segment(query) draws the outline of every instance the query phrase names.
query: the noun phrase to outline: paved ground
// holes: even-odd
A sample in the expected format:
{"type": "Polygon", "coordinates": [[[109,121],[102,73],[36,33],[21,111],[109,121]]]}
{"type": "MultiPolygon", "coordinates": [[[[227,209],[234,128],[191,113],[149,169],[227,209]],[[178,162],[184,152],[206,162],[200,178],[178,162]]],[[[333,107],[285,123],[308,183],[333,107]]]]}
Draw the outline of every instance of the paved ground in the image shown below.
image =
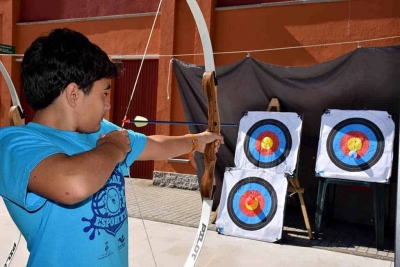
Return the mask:
{"type": "MultiPolygon", "coordinates": [[[[151,180],[135,179],[127,179],[126,185],[128,212],[130,217],[139,218],[154,221],[197,228],[201,214],[201,204],[199,192],[174,188],[153,186],[151,180]],[[139,202],[140,212],[137,204],[139,202]]],[[[317,240],[309,240],[301,212],[300,207],[288,207],[285,214],[285,219],[283,237],[283,243],[303,247],[310,247],[366,257],[391,261],[394,261],[394,247],[393,240],[385,240],[385,251],[378,251],[375,247],[375,231],[373,227],[335,223],[326,227],[322,233],[323,239],[317,240]]],[[[313,214],[308,213],[311,223],[315,220],[313,214]]],[[[210,224],[209,229],[215,231],[215,225],[210,224]]]]}
{"type": "MultiPolygon", "coordinates": [[[[337,226],[325,234],[329,237],[333,236],[330,241],[311,241],[306,238],[306,232],[302,224],[301,213],[298,217],[295,211],[286,210],[292,215],[287,216],[284,235],[285,239],[282,245],[220,235],[216,233],[214,225],[210,225],[206,240],[196,266],[201,267],[223,266],[236,267],[248,266],[279,267],[299,266],[320,267],[393,267],[393,252],[388,251],[381,255],[374,253],[370,246],[362,246],[363,242],[370,244],[374,235],[367,230],[350,228],[345,226],[337,226]],[[360,241],[357,237],[365,236],[360,241]]],[[[132,179],[127,179],[126,187],[129,215],[129,262],[131,267],[160,267],[183,266],[193,241],[200,215],[201,203],[198,192],[179,189],[157,187],[152,185],[151,181],[132,179]],[[136,219],[141,215],[145,220],[136,219]],[[139,202],[140,210],[136,206],[139,202]]],[[[16,230],[3,204],[0,200],[0,265],[9,249],[12,238],[16,235],[16,230]]],[[[26,241],[22,239],[11,267],[25,266],[29,254],[26,249],[26,241]]]]}

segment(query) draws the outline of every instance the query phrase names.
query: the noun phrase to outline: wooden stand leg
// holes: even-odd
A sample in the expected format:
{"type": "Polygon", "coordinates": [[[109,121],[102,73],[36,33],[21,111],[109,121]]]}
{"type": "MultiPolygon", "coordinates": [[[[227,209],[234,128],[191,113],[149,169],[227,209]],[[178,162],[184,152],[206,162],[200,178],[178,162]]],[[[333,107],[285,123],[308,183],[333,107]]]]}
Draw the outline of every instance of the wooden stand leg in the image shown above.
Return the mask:
{"type": "Polygon", "coordinates": [[[212,217],[211,222],[213,224],[215,224],[217,217],[219,209],[219,206],[218,206],[215,212],[212,217]]]}
{"type": "MultiPolygon", "coordinates": [[[[305,202],[303,196],[304,190],[305,189],[300,187],[300,183],[299,182],[298,177],[292,177],[290,180],[292,184],[289,184],[288,191],[291,192],[295,192],[298,194],[300,202],[306,228],[307,229],[309,238],[312,239],[313,237],[312,231],[307,212],[305,202]]],[[[267,109],[267,111],[273,111],[280,112],[281,110],[279,100],[275,98],[271,99],[271,100],[267,109]]]]}
{"type": "Polygon", "coordinates": [[[302,193],[298,194],[300,200],[301,206],[302,211],[305,223],[308,233],[309,238],[312,239],[313,237],[313,236],[312,232],[311,227],[308,216],[304,199],[302,193]]]}
{"type": "MultiPolygon", "coordinates": [[[[299,199],[301,204],[302,213],[303,215],[306,228],[307,229],[309,238],[312,239],[313,237],[313,236],[310,223],[309,220],[305,203],[304,199],[303,194],[302,192],[298,192],[299,199]]],[[[291,179],[292,183],[294,184],[296,188],[300,188],[300,184],[298,178],[299,177],[294,177],[292,178],[291,179]]]]}

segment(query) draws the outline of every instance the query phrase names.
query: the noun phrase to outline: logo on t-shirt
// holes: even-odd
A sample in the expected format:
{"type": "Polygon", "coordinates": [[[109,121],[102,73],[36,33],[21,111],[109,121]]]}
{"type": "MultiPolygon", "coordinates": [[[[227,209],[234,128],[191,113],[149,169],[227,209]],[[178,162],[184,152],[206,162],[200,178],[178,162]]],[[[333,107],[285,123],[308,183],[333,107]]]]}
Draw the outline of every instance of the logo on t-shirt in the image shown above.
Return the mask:
{"type": "Polygon", "coordinates": [[[84,228],[84,232],[92,231],[88,239],[92,240],[96,237],[96,232],[100,234],[99,230],[103,230],[109,234],[115,236],[118,231],[125,222],[127,218],[125,195],[125,181],[123,175],[116,169],[115,169],[108,181],[101,190],[94,195],[92,199],[92,205],[93,217],[90,219],[86,218],[82,218],[82,221],[86,221],[90,223],[90,225],[84,228]]]}
{"type": "Polygon", "coordinates": [[[104,250],[105,252],[101,254],[101,255],[98,259],[100,260],[108,257],[114,253],[110,250],[110,249],[108,245],[108,242],[105,242],[105,248],[104,250]]]}
{"type": "Polygon", "coordinates": [[[118,237],[119,245],[118,243],[118,248],[119,250],[125,247],[125,238],[123,234],[119,239],[118,237]]]}

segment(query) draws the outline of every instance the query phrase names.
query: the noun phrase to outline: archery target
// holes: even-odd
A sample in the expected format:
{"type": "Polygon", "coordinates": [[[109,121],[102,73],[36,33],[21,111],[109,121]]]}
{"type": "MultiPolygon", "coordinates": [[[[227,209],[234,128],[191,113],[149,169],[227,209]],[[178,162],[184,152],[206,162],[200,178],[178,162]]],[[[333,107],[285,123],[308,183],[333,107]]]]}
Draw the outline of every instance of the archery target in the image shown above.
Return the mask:
{"type": "Polygon", "coordinates": [[[217,231],[222,234],[260,240],[270,242],[274,242],[281,239],[283,224],[283,215],[286,196],[286,192],[288,183],[283,174],[277,174],[261,169],[235,169],[229,169],[225,172],[224,181],[218,215],[216,223],[217,231]]]}
{"type": "Polygon", "coordinates": [[[300,137],[302,122],[298,114],[294,113],[260,112],[248,112],[240,121],[239,131],[235,157],[235,164],[237,168],[254,169],[261,168],[281,172],[286,171],[293,172],[296,167],[297,158],[300,141],[300,137]]]}
{"type": "Polygon", "coordinates": [[[387,112],[379,111],[350,111],[330,110],[322,116],[320,138],[317,158],[316,169],[316,174],[323,177],[340,178],[373,182],[387,182],[391,174],[393,156],[394,124],[390,116],[387,112]]]}
{"type": "Polygon", "coordinates": [[[236,183],[229,193],[227,205],[229,215],[233,222],[240,228],[251,231],[260,229],[268,225],[275,215],[277,207],[277,197],[274,189],[268,181],[258,177],[248,177],[236,183]]]}

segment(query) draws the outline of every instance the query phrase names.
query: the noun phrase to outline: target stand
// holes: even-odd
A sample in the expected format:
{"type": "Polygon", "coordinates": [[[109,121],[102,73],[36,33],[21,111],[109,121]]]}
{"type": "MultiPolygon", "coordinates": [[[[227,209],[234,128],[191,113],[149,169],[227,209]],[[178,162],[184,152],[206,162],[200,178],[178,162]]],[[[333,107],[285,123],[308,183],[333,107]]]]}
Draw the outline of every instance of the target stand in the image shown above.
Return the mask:
{"type": "Polygon", "coordinates": [[[376,248],[382,251],[384,244],[385,204],[385,187],[389,182],[391,172],[394,135],[394,123],[389,113],[381,111],[329,110],[322,116],[320,138],[315,171],[319,180],[317,201],[315,217],[315,237],[320,235],[321,226],[328,186],[332,185],[333,191],[327,204],[329,218],[332,217],[332,209],[337,185],[364,187],[372,189],[375,228],[376,236],[376,248]]]}
{"type": "MultiPolygon", "coordinates": [[[[289,178],[289,185],[286,190],[292,195],[296,193],[299,197],[302,212],[305,224],[308,234],[309,238],[312,239],[313,235],[307,212],[307,211],[303,195],[304,191],[304,188],[301,188],[297,173],[297,168],[295,168],[296,174],[289,178]]],[[[287,154],[283,153],[279,155],[281,156],[272,157],[264,162],[255,160],[254,164],[260,168],[267,167],[265,168],[272,167],[279,164],[287,158],[287,154]]],[[[278,98],[272,98],[268,106],[267,111],[272,112],[280,112],[281,110],[280,104],[278,98]]],[[[278,140],[274,140],[276,144],[285,145],[289,145],[292,141],[288,134],[282,134],[278,140]],[[286,142],[279,142],[279,140],[288,141],[286,142]]],[[[286,128],[286,126],[278,121],[268,120],[267,124],[272,125],[271,128],[279,128],[274,132],[278,133],[285,133],[285,131],[280,131],[279,129],[286,128]]],[[[257,123],[248,131],[252,133],[258,131],[257,126],[266,127],[262,124],[258,125],[257,123]]],[[[219,205],[216,211],[213,215],[211,221],[214,225],[218,215],[219,209],[219,205]]],[[[294,162],[298,162],[298,153],[297,156],[294,162]]],[[[248,157],[250,161],[251,161],[251,157],[248,157]]]]}
{"type": "MultiPolygon", "coordinates": [[[[300,203],[303,216],[305,225],[308,233],[309,238],[312,239],[313,235],[308,215],[306,206],[303,195],[304,193],[304,188],[300,187],[300,183],[298,177],[298,172],[296,167],[296,175],[290,177],[289,179],[289,183],[287,191],[288,192],[292,194],[297,194],[299,198],[300,203]]],[[[268,106],[267,111],[273,112],[271,111],[280,112],[281,110],[279,101],[277,98],[272,98],[268,106]]]]}

